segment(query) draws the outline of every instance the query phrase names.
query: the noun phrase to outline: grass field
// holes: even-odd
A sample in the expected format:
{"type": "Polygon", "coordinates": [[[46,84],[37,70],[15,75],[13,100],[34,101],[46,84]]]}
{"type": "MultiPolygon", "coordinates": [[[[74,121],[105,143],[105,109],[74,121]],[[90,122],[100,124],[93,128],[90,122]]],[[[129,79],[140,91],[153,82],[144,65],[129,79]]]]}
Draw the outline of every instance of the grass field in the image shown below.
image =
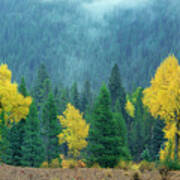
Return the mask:
{"type": "Polygon", "coordinates": [[[130,171],[115,169],[90,169],[86,168],[70,169],[44,169],[26,168],[16,167],[4,165],[0,165],[0,180],[111,180],[109,179],[116,180],[180,180],[180,171],[173,171],[169,172],[165,175],[156,170],[150,171],[139,172],[134,171],[130,171]]]}

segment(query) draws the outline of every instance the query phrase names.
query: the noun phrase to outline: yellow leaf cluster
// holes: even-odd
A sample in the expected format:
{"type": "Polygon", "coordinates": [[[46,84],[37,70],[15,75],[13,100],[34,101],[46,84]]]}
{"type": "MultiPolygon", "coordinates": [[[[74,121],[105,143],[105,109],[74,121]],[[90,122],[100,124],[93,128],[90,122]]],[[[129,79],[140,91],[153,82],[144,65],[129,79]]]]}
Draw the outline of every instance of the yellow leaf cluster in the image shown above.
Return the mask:
{"type": "Polygon", "coordinates": [[[132,117],[134,117],[135,109],[134,105],[129,101],[131,100],[128,100],[125,107],[127,113],[132,117]]]}
{"type": "Polygon", "coordinates": [[[89,126],[83,118],[81,112],[80,114],[79,110],[69,103],[68,105],[67,103],[67,107],[62,116],[58,116],[58,120],[59,119],[63,129],[62,131],[63,132],[58,135],[59,139],[59,143],[61,144],[66,142],[68,146],[69,152],[69,154],[74,155],[72,156],[76,157],[80,154],[80,150],[86,147],[87,146],[87,142],[86,139],[88,135],[89,130],[89,126]]]}
{"type": "Polygon", "coordinates": [[[178,63],[178,60],[172,55],[165,59],[165,60],[160,66],[157,70],[155,76],[151,81],[151,86],[148,88],[144,90],[144,94],[143,103],[147,106],[148,106],[150,111],[152,115],[156,117],[160,116],[163,119],[170,121],[174,119],[175,117],[175,111],[179,116],[180,114],[180,67],[178,63]]]}
{"type": "Polygon", "coordinates": [[[2,64],[0,67],[0,113],[4,112],[4,116],[6,125],[10,125],[13,122],[17,122],[21,119],[26,117],[29,112],[29,107],[32,101],[31,97],[26,97],[26,98],[18,92],[18,88],[16,83],[12,83],[11,80],[11,72],[8,68],[6,64],[2,64]]]}
{"type": "Polygon", "coordinates": [[[160,159],[163,160],[168,156],[168,157],[173,159],[174,157],[175,141],[175,134],[180,132],[178,132],[177,125],[179,123],[180,119],[180,67],[177,60],[174,55],[171,55],[165,59],[157,70],[155,76],[151,81],[151,86],[145,89],[143,93],[144,93],[143,103],[149,108],[149,110],[154,117],[159,117],[164,120],[165,120],[165,126],[164,130],[165,134],[165,138],[169,140],[165,143],[165,148],[160,151],[160,159]]]}

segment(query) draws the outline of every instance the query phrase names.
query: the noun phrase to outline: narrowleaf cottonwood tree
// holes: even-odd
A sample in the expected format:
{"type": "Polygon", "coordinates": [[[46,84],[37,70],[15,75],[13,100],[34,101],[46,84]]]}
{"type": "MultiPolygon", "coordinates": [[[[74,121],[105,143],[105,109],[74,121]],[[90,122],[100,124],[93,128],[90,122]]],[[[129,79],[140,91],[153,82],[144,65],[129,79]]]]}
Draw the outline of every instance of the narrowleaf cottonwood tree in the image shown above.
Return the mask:
{"type": "Polygon", "coordinates": [[[145,89],[144,92],[144,97],[143,101],[144,103],[149,109],[151,113],[154,117],[158,117],[159,116],[160,118],[165,120],[165,126],[164,130],[165,134],[165,138],[169,140],[165,143],[165,149],[160,151],[160,157],[163,161],[167,156],[170,152],[170,156],[169,158],[177,160],[177,159],[180,160],[180,153],[178,153],[180,146],[179,148],[180,142],[180,134],[179,136],[180,130],[180,67],[177,60],[174,55],[170,55],[162,62],[160,66],[157,70],[155,76],[151,81],[151,86],[145,89]]]}
{"type": "Polygon", "coordinates": [[[69,152],[68,150],[69,155],[71,155],[75,158],[76,158],[80,155],[80,151],[87,146],[87,142],[86,139],[88,135],[89,130],[89,126],[83,118],[83,116],[78,109],[76,109],[73,105],[69,104],[67,104],[67,108],[66,109],[63,113],[63,115],[58,116],[60,122],[62,126],[62,132],[58,135],[60,144],[65,143],[67,143],[68,148],[69,152]]]}

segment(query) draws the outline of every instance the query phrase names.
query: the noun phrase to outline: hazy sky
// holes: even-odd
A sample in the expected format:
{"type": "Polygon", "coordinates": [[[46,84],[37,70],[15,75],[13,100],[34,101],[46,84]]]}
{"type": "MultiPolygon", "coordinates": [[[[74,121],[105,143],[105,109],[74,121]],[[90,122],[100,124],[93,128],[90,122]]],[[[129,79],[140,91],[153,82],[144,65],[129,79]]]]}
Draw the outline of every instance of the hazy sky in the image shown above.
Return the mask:
{"type": "Polygon", "coordinates": [[[92,14],[96,17],[98,18],[102,18],[104,14],[105,14],[112,11],[115,7],[128,8],[132,8],[143,5],[151,1],[152,0],[94,0],[93,2],[89,3],[84,3],[83,6],[92,14]]]}

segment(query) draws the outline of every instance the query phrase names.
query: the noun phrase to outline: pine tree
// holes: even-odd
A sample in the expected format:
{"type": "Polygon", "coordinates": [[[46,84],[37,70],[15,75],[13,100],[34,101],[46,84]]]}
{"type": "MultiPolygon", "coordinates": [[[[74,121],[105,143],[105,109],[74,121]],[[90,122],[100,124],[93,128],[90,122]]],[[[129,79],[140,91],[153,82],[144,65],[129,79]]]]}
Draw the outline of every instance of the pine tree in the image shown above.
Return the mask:
{"type": "Polygon", "coordinates": [[[114,118],[116,122],[117,120],[118,128],[119,136],[121,139],[121,158],[126,160],[131,158],[130,153],[128,146],[128,135],[127,130],[126,123],[123,116],[121,112],[121,106],[119,100],[117,100],[115,106],[115,112],[113,114],[113,118],[114,118]]]}
{"type": "Polygon", "coordinates": [[[73,106],[75,106],[75,108],[80,109],[80,99],[78,89],[76,81],[72,86],[71,91],[71,101],[73,106]]]}
{"type": "Polygon", "coordinates": [[[40,109],[40,108],[43,104],[47,98],[48,96],[48,94],[51,89],[51,84],[48,73],[47,72],[46,68],[44,64],[41,64],[38,71],[37,76],[37,78],[34,85],[32,95],[33,93],[33,96],[37,104],[38,109],[40,109]]]}
{"type": "Polygon", "coordinates": [[[10,144],[11,146],[10,141],[10,128],[7,127],[5,123],[4,115],[3,111],[0,116],[1,117],[0,128],[0,136],[1,134],[0,143],[0,159],[1,159],[3,163],[9,164],[13,164],[12,159],[12,150],[10,144]]]}
{"type": "Polygon", "coordinates": [[[24,77],[22,77],[21,80],[21,82],[18,89],[21,94],[25,97],[29,95],[27,91],[26,85],[24,77]]]}
{"type": "Polygon", "coordinates": [[[20,160],[22,166],[37,167],[39,167],[44,160],[45,159],[45,155],[44,148],[40,134],[40,120],[38,119],[38,115],[36,106],[34,102],[31,104],[30,111],[30,112],[26,120],[25,128],[25,132],[21,149],[21,152],[22,156],[20,160]]]}
{"type": "Polygon", "coordinates": [[[165,123],[162,121],[158,119],[157,118],[155,125],[153,129],[153,133],[151,143],[150,153],[153,160],[158,160],[159,158],[159,153],[162,146],[165,141],[164,134],[163,130],[165,126],[165,123]]]}
{"type": "Polygon", "coordinates": [[[94,111],[92,116],[92,120],[88,139],[89,141],[88,150],[91,163],[97,162],[98,163],[103,167],[114,167],[120,158],[121,152],[121,139],[119,136],[118,128],[118,124],[116,120],[113,117],[113,115],[111,109],[111,105],[110,96],[108,91],[105,85],[104,84],[101,88],[100,93],[94,106],[94,111]]]}
{"type": "Polygon", "coordinates": [[[6,126],[4,126],[2,142],[3,142],[2,145],[3,150],[4,150],[2,155],[2,159],[4,163],[17,166],[21,166],[22,151],[21,150],[22,143],[24,142],[25,130],[25,120],[23,119],[16,124],[15,124],[10,128],[6,126]]]}
{"type": "Polygon", "coordinates": [[[59,113],[62,114],[63,114],[64,110],[65,111],[67,103],[69,102],[69,91],[66,87],[66,89],[64,88],[61,90],[60,101],[58,109],[59,107],[59,113]]]}
{"type": "Polygon", "coordinates": [[[42,115],[43,134],[43,138],[45,146],[45,157],[49,164],[52,161],[50,160],[57,158],[60,152],[59,151],[59,147],[58,138],[57,136],[60,132],[60,126],[59,122],[57,118],[57,109],[53,94],[50,92],[43,108],[42,115]]]}
{"type": "Polygon", "coordinates": [[[134,103],[135,109],[134,117],[133,121],[131,125],[130,134],[130,146],[131,152],[135,160],[140,160],[141,154],[144,151],[146,143],[146,139],[147,137],[145,133],[145,123],[144,112],[144,108],[142,102],[142,88],[141,90],[137,89],[137,90],[134,94],[136,95],[136,99],[134,103]],[[137,94],[135,93],[138,92],[137,94]]]}
{"type": "Polygon", "coordinates": [[[112,70],[109,80],[108,86],[109,88],[112,101],[113,108],[115,104],[118,99],[119,99],[121,106],[121,111],[124,117],[126,115],[125,106],[126,100],[126,96],[124,88],[122,86],[120,75],[119,68],[117,64],[115,64],[113,68],[112,69],[112,70]]]}
{"type": "Polygon", "coordinates": [[[84,112],[85,112],[88,107],[89,109],[89,105],[90,107],[92,103],[92,99],[91,86],[89,81],[85,81],[82,94],[81,99],[81,111],[84,112]]]}

